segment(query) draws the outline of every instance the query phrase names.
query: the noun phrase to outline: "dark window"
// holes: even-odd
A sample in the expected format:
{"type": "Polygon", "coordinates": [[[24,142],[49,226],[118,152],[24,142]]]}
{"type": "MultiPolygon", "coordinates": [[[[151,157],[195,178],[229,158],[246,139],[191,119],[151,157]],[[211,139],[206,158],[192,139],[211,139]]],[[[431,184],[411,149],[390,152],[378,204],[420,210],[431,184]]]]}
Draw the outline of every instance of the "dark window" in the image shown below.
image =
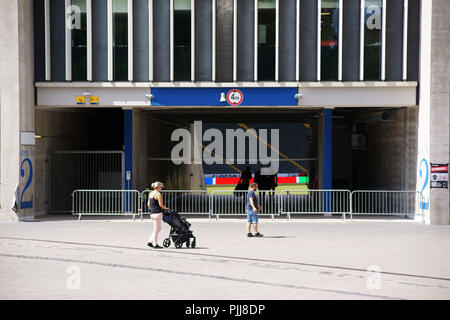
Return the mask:
{"type": "Polygon", "coordinates": [[[174,81],[187,81],[191,80],[191,0],[174,0],[174,81]]]}
{"type": "Polygon", "coordinates": [[[327,81],[338,80],[338,50],[339,42],[338,44],[339,36],[339,0],[322,0],[321,6],[321,80],[327,81]]]}
{"type": "Polygon", "coordinates": [[[381,38],[382,16],[382,0],[365,0],[365,14],[364,37],[364,80],[380,80],[381,58],[381,38]]]}
{"type": "Polygon", "coordinates": [[[258,80],[265,81],[275,80],[275,46],[276,24],[276,15],[275,0],[258,0],[258,80]]]}
{"type": "Polygon", "coordinates": [[[128,0],[113,0],[113,55],[114,77],[114,81],[128,81],[128,11],[128,0]]]}
{"type": "Polygon", "coordinates": [[[74,81],[87,81],[87,36],[86,13],[86,0],[72,0],[72,12],[73,16],[72,25],[72,79],[74,81]]]}

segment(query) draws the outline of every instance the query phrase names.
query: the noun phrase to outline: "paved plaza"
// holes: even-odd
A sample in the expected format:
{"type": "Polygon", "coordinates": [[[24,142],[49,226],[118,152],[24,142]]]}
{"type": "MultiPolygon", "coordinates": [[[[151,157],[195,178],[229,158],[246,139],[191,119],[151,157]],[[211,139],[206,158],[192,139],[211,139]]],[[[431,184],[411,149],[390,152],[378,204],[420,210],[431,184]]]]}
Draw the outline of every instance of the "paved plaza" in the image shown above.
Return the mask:
{"type": "MultiPolygon", "coordinates": [[[[0,299],[450,299],[450,227],[425,225],[409,220],[393,220],[359,219],[343,222],[339,219],[295,219],[291,221],[263,219],[260,223],[260,229],[265,238],[247,238],[244,219],[222,219],[218,221],[194,218],[189,219],[197,241],[197,247],[177,249],[173,246],[161,250],[149,249],[146,244],[153,227],[148,217],[143,221],[114,218],[86,218],[79,222],[73,217],[61,218],[49,217],[30,222],[0,223],[0,299]]],[[[168,234],[169,226],[164,223],[159,244],[168,234]]]]}

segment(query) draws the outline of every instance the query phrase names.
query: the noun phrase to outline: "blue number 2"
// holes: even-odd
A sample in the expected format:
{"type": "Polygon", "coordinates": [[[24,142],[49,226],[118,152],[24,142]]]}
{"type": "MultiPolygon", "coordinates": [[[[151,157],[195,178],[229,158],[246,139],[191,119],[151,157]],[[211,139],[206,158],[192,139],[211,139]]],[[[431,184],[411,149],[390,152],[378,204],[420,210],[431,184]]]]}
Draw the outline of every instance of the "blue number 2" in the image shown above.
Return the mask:
{"type": "MultiPolygon", "coordinates": [[[[419,175],[422,179],[422,164],[426,165],[425,166],[425,170],[426,174],[425,179],[421,192],[423,193],[428,183],[429,177],[429,170],[428,163],[426,159],[422,159],[420,163],[419,170],[419,175]]],[[[424,201],[423,197],[422,196],[422,201],[420,204],[420,208],[423,209],[428,210],[429,208],[429,201],[425,202],[424,201]]]]}
{"type": "Polygon", "coordinates": [[[31,196],[31,200],[29,201],[23,201],[23,197],[25,192],[29,187],[31,184],[33,177],[33,168],[31,160],[29,158],[25,158],[22,163],[21,166],[21,177],[23,178],[25,174],[25,172],[23,168],[25,162],[27,162],[29,166],[29,170],[30,170],[28,179],[24,188],[22,191],[20,199],[20,208],[23,209],[28,209],[33,208],[33,195],[31,196]]]}

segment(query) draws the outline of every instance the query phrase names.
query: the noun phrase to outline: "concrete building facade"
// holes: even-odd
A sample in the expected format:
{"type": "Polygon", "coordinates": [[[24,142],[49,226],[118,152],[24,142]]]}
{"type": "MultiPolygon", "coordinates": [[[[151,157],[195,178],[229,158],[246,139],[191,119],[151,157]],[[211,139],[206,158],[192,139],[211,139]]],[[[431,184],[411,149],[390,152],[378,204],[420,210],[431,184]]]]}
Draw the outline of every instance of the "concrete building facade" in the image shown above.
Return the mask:
{"type": "Polygon", "coordinates": [[[142,190],[155,180],[164,180],[171,189],[205,189],[202,164],[173,165],[169,160],[171,135],[175,128],[182,127],[194,132],[193,121],[200,120],[209,123],[305,123],[311,130],[311,148],[309,170],[319,189],[418,190],[424,197],[417,205],[425,214],[427,223],[449,224],[449,197],[448,188],[432,188],[431,164],[449,164],[449,147],[450,31],[443,22],[450,11],[447,0],[62,0],[5,0],[0,3],[0,25],[3,32],[0,36],[0,130],[1,134],[0,163],[0,220],[27,220],[39,215],[67,211],[72,188],[113,188],[142,190]],[[370,142],[357,148],[350,140],[358,134],[370,142]],[[97,172],[82,180],[67,172],[97,172]],[[241,99],[233,105],[231,92],[238,92],[241,99]],[[16,197],[17,211],[11,210],[16,197]],[[70,181],[66,190],[61,181],[70,181]]]}

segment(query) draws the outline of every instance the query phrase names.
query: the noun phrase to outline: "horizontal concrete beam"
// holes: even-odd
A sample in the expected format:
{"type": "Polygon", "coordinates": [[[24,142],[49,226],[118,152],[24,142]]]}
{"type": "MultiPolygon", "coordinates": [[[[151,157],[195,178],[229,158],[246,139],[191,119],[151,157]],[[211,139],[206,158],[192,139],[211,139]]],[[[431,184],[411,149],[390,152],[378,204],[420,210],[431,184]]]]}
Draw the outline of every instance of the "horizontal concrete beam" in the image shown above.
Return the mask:
{"type": "Polygon", "coordinates": [[[328,87],[303,87],[299,91],[303,96],[299,100],[299,106],[324,106],[347,107],[404,107],[417,105],[416,92],[416,87],[328,87]]]}
{"type": "Polygon", "coordinates": [[[37,106],[51,106],[64,107],[68,106],[72,107],[76,106],[81,108],[86,107],[91,108],[101,106],[115,107],[140,106],[150,106],[150,98],[146,96],[150,94],[150,89],[139,87],[130,88],[114,87],[110,88],[100,87],[41,87],[37,89],[37,106]],[[98,104],[90,104],[90,97],[94,96],[99,97],[98,104]],[[77,104],[77,97],[84,96],[86,101],[85,104],[77,104]]]}
{"type": "MultiPolygon", "coordinates": [[[[37,91],[37,105],[41,107],[95,107],[99,106],[106,107],[146,107],[151,106],[150,94],[153,87],[157,93],[156,88],[186,88],[203,90],[226,87],[230,88],[261,88],[261,90],[272,88],[296,88],[301,95],[297,106],[306,107],[322,107],[326,106],[341,107],[395,107],[416,106],[416,96],[417,82],[327,82],[319,83],[315,82],[299,83],[269,83],[245,83],[163,83],[99,82],[64,83],[36,83],[37,91]],[[89,103],[89,96],[96,96],[100,98],[97,106],[89,103]],[[86,104],[77,104],[78,96],[86,96],[86,104]]],[[[183,106],[205,105],[195,101],[183,101],[183,106]]],[[[158,101],[158,97],[154,97],[153,101],[158,101]]]]}
{"type": "Polygon", "coordinates": [[[184,88],[223,87],[262,87],[260,88],[269,87],[322,87],[380,87],[417,87],[417,82],[413,81],[375,81],[341,82],[263,82],[204,82],[198,81],[200,82],[36,82],[36,88],[82,88],[91,87],[114,88],[144,88],[161,87],[184,88]]]}

